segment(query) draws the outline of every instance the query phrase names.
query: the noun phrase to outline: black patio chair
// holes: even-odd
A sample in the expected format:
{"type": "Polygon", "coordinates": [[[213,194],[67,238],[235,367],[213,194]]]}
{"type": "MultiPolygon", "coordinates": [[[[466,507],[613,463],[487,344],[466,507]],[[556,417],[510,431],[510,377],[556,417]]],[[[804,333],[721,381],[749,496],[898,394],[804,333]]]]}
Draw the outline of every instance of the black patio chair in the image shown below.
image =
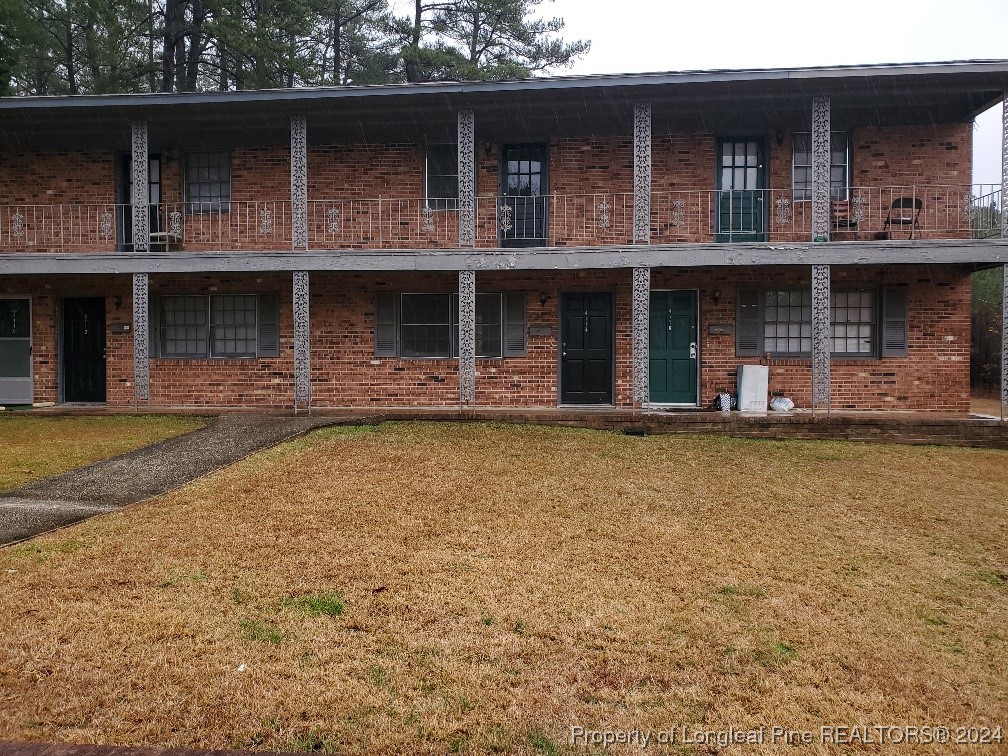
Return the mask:
{"type": "Polygon", "coordinates": [[[913,239],[916,230],[920,230],[919,217],[923,207],[923,199],[916,197],[900,197],[893,200],[883,227],[883,238],[890,238],[890,229],[894,227],[909,228],[909,238],[913,239]]]}

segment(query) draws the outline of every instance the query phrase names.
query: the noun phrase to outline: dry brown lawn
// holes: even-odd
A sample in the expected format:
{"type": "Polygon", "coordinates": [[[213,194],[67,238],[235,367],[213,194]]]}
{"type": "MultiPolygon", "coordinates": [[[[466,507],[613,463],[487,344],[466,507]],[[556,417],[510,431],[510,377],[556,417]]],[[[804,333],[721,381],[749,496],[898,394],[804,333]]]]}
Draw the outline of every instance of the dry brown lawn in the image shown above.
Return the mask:
{"type": "MultiPolygon", "coordinates": [[[[789,442],[673,437],[636,438],[587,430],[419,423],[328,429],[248,459],[166,496],[0,552],[0,738],[131,744],[402,753],[582,752],[570,746],[570,727],[659,729],[778,725],[815,730],[822,724],[1008,725],[1008,454],[994,451],[821,442],[789,442]]],[[[767,746],[726,748],[723,753],[782,752],[767,746]]],[[[786,753],[831,752],[816,746],[786,753]]]]}
{"type": "Polygon", "coordinates": [[[161,440],[195,430],[207,424],[206,418],[183,416],[132,415],[85,416],[0,415],[0,491],[124,453],[161,440]]]}

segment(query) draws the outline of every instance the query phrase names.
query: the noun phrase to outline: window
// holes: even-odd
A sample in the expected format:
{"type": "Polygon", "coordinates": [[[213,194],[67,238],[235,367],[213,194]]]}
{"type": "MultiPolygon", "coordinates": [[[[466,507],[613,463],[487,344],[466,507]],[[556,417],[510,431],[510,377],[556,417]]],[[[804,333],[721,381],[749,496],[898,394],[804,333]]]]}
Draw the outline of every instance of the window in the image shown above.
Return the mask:
{"type": "Polygon", "coordinates": [[[206,357],[208,352],[207,335],[207,298],[203,296],[163,296],[161,300],[161,313],[160,354],[165,357],[188,358],[197,358],[206,357]]]}
{"type": "MultiPolygon", "coordinates": [[[[375,356],[413,358],[442,358],[457,357],[459,350],[458,294],[381,293],[376,296],[375,327],[375,356]]],[[[501,358],[525,354],[525,292],[481,293],[476,294],[476,356],[480,358],[501,358]]]]}
{"type": "Polygon", "coordinates": [[[458,157],[458,148],[456,144],[432,144],[427,146],[425,161],[425,195],[428,207],[436,209],[457,209],[459,192],[458,157]]]}
{"type": "Polygon", "coordinates": [[[401,321],[400,328],[401,352],[403,357],[420,357],[431,358],[451,356],[451,296],[447,294],[403,294],[401,300],[401,321]]]}
{"type": "Polygon", "coordinates": [[[211,352],[212,356],[233,357],[254,357],[256,353],[257,339],[257,314],[256,297],[252,295],[219,295],[210,297],[211,329],[211,352]]]}
{"type": "Polygon", "coordinates": [[[802,290],[777,290],[765,292],[764,319],[764,346],[763,351],[780,354],[810,354],[812,350],[811,290],[802,290]]]}
{"type": "MultiPolygon", "coordinates": [[[[501,293],[476,293],[476,311],[475,342],[476,356],[482,358],[502,357],[502,330],[503,326],[501,293]]],[[[453,294],[453,347],[452,356],[458,356],[459,347],[458,294],[453,294]]]]}
{"type": "Polygon", "coordinates": [[[875,294],[871,291],[850,291],[846,292],[834,292],[831,297],[830,317],[831,321],[832,353],[856,356],[871,356],[875,353],[874,342],[874,335],[876,320],[875,294]]]}
{"type": "Polygon", "coordinates": [[[249,358],[259,356],[275,356],[279,355],[278,320],[278,301],[276,295],[164,295],[159,298],[159,304],[152,309],[151,339],[158,355],[167,358],[249,358]]]}
{"type": "MultiPolygon", "coordinates": [[[[760,356],[765,355],[807,357],[812,353],[812,315],[811,292],[809,288],[760,290],[739,290],[737,308],[736,353],[741,356],[760,356]]],[[[873,290],[832,291],[830,311],[832,354],[836,356],[862,358],[879,356],[878,340],[879,304],[877,292],[873,290]]],[[[905,345],[905,294],[902,287],[888,287],[886,297],[894,314],[894,325],[890,330],[897,335],[901,334],[905,345]]],[[[895,348],[884,352],[883,356],[894,356],[899,353],[895,348]]]]}
{"type": "Polygon", "coordinates": [[[186,155],[185,174],[185,196],[187,213],[226,212],[230,211],[231,187],[231,169],[230,154],[226,152],[200,152],[186,155]]]}
{"type": "MultiPolygon", "coordinates": [[[[812,197],[812,132],[795,132],[793,136],[793,201],[810,201],[812,197]]],[[[847,134],[843,132],[831,132],[830,194],[832,200],[846,200],[848,196],[849,176],[849,155],[847,134]]]]}

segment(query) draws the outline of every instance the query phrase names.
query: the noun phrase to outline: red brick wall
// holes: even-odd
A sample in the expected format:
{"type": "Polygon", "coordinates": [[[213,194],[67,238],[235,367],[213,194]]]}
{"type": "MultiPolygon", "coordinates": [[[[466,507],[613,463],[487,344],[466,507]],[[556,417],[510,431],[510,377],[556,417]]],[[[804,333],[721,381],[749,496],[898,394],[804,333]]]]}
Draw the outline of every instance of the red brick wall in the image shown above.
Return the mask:
{"type": "MultiPolygon", "coordinates": [[[[834,359],[831,370],[833,407],[839,409],[883,409],[968,411],[969,399],[970,307],[970,271],[950,266],[832,267],[832,288],[874,287],[889,284],[908,285],[909,345],[908,357],[876,359],[834,359]]],[[[768,359],[735,357],[735,335],[710,335],[709,325],[735,323],[735,293],[740,286],[810,286],[810,274],[807,268],[765,267],[743,270],[725,268],[696,271],[665,269],[652,272],[652,288],[699,288],[701,345],[701,405],[711,406],[716,395],[723,391],[735,392],[737,368],[742,364],[767,364],[770,369],[770,392],[792,398],[798,407],[809,407],[811,395],[811,373],[808,359],[768,359]],[[718,303],[713,302],[713,289],[721,291],[718,303]]]]}
{"type": "MultiPolygon", "coordinates": [[[[458,214],[453,210],[436,210],[426,220],[423,214],[423,147],[419,143],[312,146],[308,151],[310,245],[314,248],[444,248],[457,244],[458,214]]],[[[905,188],[879,191],[879,187],[918,185],[924,203],[919,238],[958,237],[962,196],[971,179],[971,124],[937,124],[911,127],[855,128],[852,133],[852,182],[867,202],[860,238],[870,238],[880,231],[893,199],[908,193],[905,188]]],[[[632,136],[555,138],[549,143],[550,191],[556,196],[550,211],[551,244],[564,245],[626,244],[632,242],[633,174],[632,136]]],[[[232,152],[232,212],[185,215],[186,246],[193,251],[287,249],[291,243],[289,148],[285,145],[268,148],[235,148],[232,152]]],[[[655,134],[652,146],[652,240],[656,243],[712,241],[716,210],[712,193],[716,185],[716,137],[711,134],[655,134]]],[[[115,163],[113,153],[7,154],[0,156],[0,205],[44,203],[52,216],[54,204],[111,203],[115,201],[115,163]]],[[[810,235],[810,202],[791,203],[791,133],[766,136],[768,182],[773,194],[766,199],[771,241],[807,241],[810,235]],[[783,219],[778,219],[778,201],[786,202],[783,219]]],[[[500,144],[477,141],[477,246],[497,246],[496,201],[500,144]]],[[[97,238],[99,210],[72,210],[82,217],[64,221],[63,243],[82,250],[111,250],[114,242],[97,238]]],[[[179,159],[163,154],[163,198],[168,204],[182,201],[182,166],[179,159]]],[[[27,249],[58,249],[60,224],[51,218],[28,224],[43,232],[27,249]]],[[[26,243],[0,238],[0,250],[26,247],[26,243]]]]}
{"type": "MultiPolygon", "coordinates": [[[[904,358],[833,360],[833,404],[834,408],[967,411],[969,398],[969,271],[951,266],[901,266],[852,268],[833,266],[834,288],[906,284],[909,288],[909,355],[904,358]]],[[[315,274],[311,277],[313,400],[316,406],[452,406],[458,403],[457,361],[378,358],[373,357],[374,295],[378,291],[455,292],[458,278],[453,274],[315,274]]],[[[527,325],[548,328],[548,335],[529,335],[527,357],[477,360],[477,403],[486,406],[554,406],[557,401],[558,293],[565,291],[613,291],[616,320],[616,405],[630,406],[632,388],[630,271],[530,273],[480,272],[477,276],[478,291],[527,291],[527,325]]],[[[152,359],[152,400],[155,405],[291,406],[293,391],[293,334],[290,275],[215,277],[153,276],[151,293],[280,293],[281,357],[268,359],[200,360],[152,359]]],[[[739,286],[808,286],[807,267],[765,267],[756,269],[654,270],[652,288],[696,288],[700,293],[701,406],[710,406],[717,392],[734,390],[738,365],[761,362],[770,366],[770,392],[790,396],[799,407],[808,407],[810,394],[809,359],[736,358],[733,335],[710,335],[709,325],[735,323],[735,294],[739,286]]],[[[105,295],[108,324],[131,322],[130,284],[127,275],[101,278],[0,279],[0,295],[32,296],[36,402],[57,401],[56,311],[63,296],[105,295]]],[[[115,406],[132,404],[132,334],[108,334],[108,401],[115,406]]]]}

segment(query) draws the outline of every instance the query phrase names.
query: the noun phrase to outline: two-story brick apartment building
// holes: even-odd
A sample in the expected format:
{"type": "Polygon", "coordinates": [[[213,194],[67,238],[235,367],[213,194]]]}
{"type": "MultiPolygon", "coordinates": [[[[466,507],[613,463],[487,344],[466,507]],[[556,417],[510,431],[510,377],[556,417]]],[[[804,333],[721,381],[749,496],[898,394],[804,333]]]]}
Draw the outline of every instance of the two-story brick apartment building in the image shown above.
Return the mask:
{"type": "Polygon", "coordinates": [[[116,406],[194,405],[296,407],[615,405],[619,407],[709,406],[717,392],[734,392],[738,365],[758,362],[770,367],[770,391],[811,407],[959,411],[969,408],[970,272],[1006,259],[999,208],[1003,186],[975,186],[971,174],[973,116],[1001,100],[1008,86],[1008,61],[913,65],[682,73],[244,92],[0,99],[0,403],[104,402],[116,406]]]}

